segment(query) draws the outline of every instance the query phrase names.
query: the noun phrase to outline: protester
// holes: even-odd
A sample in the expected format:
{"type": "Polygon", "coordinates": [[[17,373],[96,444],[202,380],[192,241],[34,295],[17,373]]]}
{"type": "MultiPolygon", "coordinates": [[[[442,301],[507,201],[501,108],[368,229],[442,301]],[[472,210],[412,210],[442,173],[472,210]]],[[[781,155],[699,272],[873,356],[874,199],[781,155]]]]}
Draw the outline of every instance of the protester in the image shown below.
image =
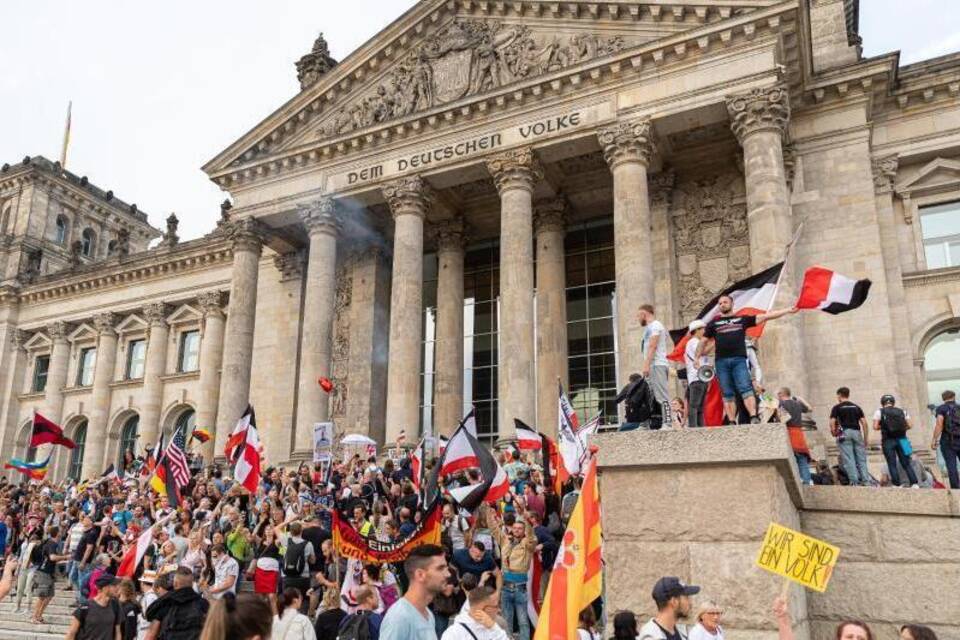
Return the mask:
{"type": "MultiPolygon", "coordinates": [[[[835,631],[835,640],[874,640],[875,636],[868,625],[862,621],[852,620],[845,620],[838,624],[835,631]]],[[[778,640],[795,640],[787,599],[783,597],[776,597],[773,608],[778,628],[778,640]]]]}
{"type": "Polygon", "coordinates": [[[454,619],[442,636],[442,640],[508,640],[509,636],[506,631],[497,624],[496,619],[500,600],[495,583],[484,582],[476,586],[467,593],[467,602],[465,607],[454,619]]]}
{"type": "Polygon", "coordinates": [[[801,481],[806,485],[813,485],[810,469],[810,463],[812,456],[803,431],[802,418],[802,413],[812,411],[812,407],[807,402],[801,398],[794,397],[788,387],[783,387],[777,392],[780,420],[786,425],[791,445],[798,468],[801,481]]]}
{"type": "MultiPolygon", "coordinates": [[[[500,550],[501,564],[503,582],[501,590],[501,608],[508,627],[512,629],[515,618],[519,629],[518,640],[530,640],[530,624],[528,612],[527,576],[537,544],[537,539],[530,524],[519,518],[511,524],[494,529],[494,540],[500,550]]],[[[525,517],[525,511],[521,498],[517,502],[518,516],[525,517]]]]}
{"type": "Polygon", "coordinates": [[[303,603],[303,595],[297,588],[287,587],[279,599],[280,615],[274,616],[272,633],[285,640],[316,640],[315,630],[309,618],[298,611],[303,603]]]}
{"type": "Polygon", "coordinates": [[[723,616],[723,611],[713,600],[706,600],[698,606],[695,618],[697,622],[690,630],[689,636],[688,640],[724,640],[724,634],[720,624],[721,617],[723,616]]]}
{"type": "Polygon", "coordinates": [[[356,595],[357,608],[355,612],[344,618],[340,624],[337,636],[338,640],[358,640],[362,638],[369,640],[378,640],[383,617],[377,611],[380,605],[378,594],[376,589],[368,585],[364,585],[357,590],[356,595]]]}
{"type": "Polygon", "coordinates": [[[910,462],[910,453],[906,450],[910,445],[906,432],[912,427],[912,421],[906,411],[896,406],[894,396],[888,394],[881,397],[881,407],[874,413],[874,430],[881,432],[881,446],[887,465],[890,478],[893,486],[900,486],[900,476],[897,462],[904,468],[910,485],[915,488],[919,488],[919,481],[910,462]]]}
{"type": "Polygon", "coordinates": [[[332,589],[327,589],[324,593],[321,604],[322,608],[321,612],[317,615],[315,622],[315,633],[318,640],[337,640],[338,633],[341,622],[349,615],[339,606],[340,598],[340,594],[338,590],[332,589]]]}
{"type": "Polygon", "coordinates": [[[381,626],[380,640],[422,640],[437,639],[433,615],[428,606],[435,596],[442,591],[449,574],[449,571],[442,547],[427,544],[414,548],[410,553],[404,563],[404,570],[409,582],[408,590],[387,613],[381,626]]]}
{"type": "Polygon", "coordinates": [[[228,593],[236,595],[236,588],[239,575],[239,567],[237,561],[228,554],[223,544],[215,544],[211,550],[212,565],[214,572],[214,580],[212,585],[204,589],[204,595],[214,599],[219,599],[228,593]]]}
{"type": "Polygon", "coordinates": [[[668,334],[663,324],[656,319],[653,304],[644,304],[639,307],[638,316],[641,324],[644,328],[641,344],[641,352],[643,356],[641,375],[649,384],[658,407],[651,427],[657,429],[664,427],[669,428],[672,423],[669,406],[670,399],[668,385],[669,364],[667,358],[667,346],[668,334]]]}
{"type": "Polygon", "coordinates": [[[148,640],[197,640],[203,627],[210,606],[209,601],[203,598],[195,591],[192,571],[184,567],[176,570],[172,585],[173,589],[159,598],[146,609],[145,618],[151,624],[146,635],[148,640]]]}
{"type": "Polygon", "coordinates": [[[850,390],[846,387],[839,387],[836,393],[838,403],[831,408],[830,419],[830,427],[832,435],[836,438],[841,453],[843,467],[851,485],[869,486],[872,484],[867,464],[867,448],[869,444],[869,431],[865,416],[861,408],[850,400],[850,390]]]}
{"type": "Polygon", "coordinates": [[[615,614],[613,621],[614,631],[613,640],[636,640],[639,635],[637,618],[632,611],[622,611],[615,614]]]}
{"type": "Polygon", "coordinates": [[[54,596],[54,576],[57,562],[68,560],[70,556],[66,554],[58,554],[58,548],[59,526],[53,526],[48,529],[46,541],[35,547],[31,559],[35,567],[34,580],[34,585],[36,589],[37,602],[32,621],[37,624],[45,623],[43,616],[44,611],[54,596]]]}
{"type": "Polygon", "coordinates": [[[700,344],[704,336],[707,324],[699,319],[691,322],[688,327],[690,337],[684,348],[684,361],[687,381],[688,427],[700,427],[705,426],[704,417],[704,407],[708,384],[700,378],[700,368],[709,365],[710,360],[708,355],[710,348],[700,349],[700,344]]]}
{"type": "Polygon", "coordinates": [[[700,592],[700,586],[686,585],[675,577],[662,577],[655,583],[652,594],[658,613],[639,630],[638,640],[687,640],[688,636],[686,626],[680,622],[689,616],[692,608],[690,597],[700,592]]]}
{"type": "Polygon", "coordinates": [[[124,621],[122,610],[115,598],[119,581],[116,577],[110,574],[102,574],[96,580],[97,594],[89,599],[87,603],[74,611],[66,638],[68,640],[99,640],[107,638],[121,638],[121,626],[124,621]]]}
{"type": "Polygon", "coordinates": [[[933,630],[926,626],[915,624],[910,624],[908,625],[904,625],[900,630],[899,640],[937,640],[937,637],[933,630]]]}
{"type": "Polygon", "coordinates": [[[472,543],[468,549],[462,549],[455,551],[452,556],[452,563],[460,575],[469,574],[474,574],[479,578],[483,573],[496,569],[496,564],[491,554],[485,547],[483,542],[477,541],[472,543]]]}
{"type": "Polygon", "coordinates": [[[597,629],[597,622],[596,615],[592,606],[589,606],[581,610],[578,619],[577,640],[600,640],[601,637],[597,629]]]}
{"type": "Polygon", "coordinates": [[[629,376],[627,385],[619,392],[615,399],[616,404],[624,403],[625,411],[625,420],[618,431],[629,431],[637,429],[643,424],[648,429],[650,418],[653,413],[655,401],[650,386],[644,378],[638,373],[633,373],[629,376]]]}
{"type": "Polygon", "coordinates": [[[951,489],[960,489],[960,472],[958,472],[958,460],[960,460],[960,406],[957,405],[955,392],[951,390],[946,390],[941,393],[942,404],[936,408],[936,424],[931,449],[936,451],[938,443],[946,467],[951,489]]]}
{"type": "Polygon", "coordinates": [[[122,617],[121,628],[121,636],[122,640],[134,640],[138,634],[138,623],[141,612],[141,607],[137,600],[137,595],[133,582],[128,579],[120,580],[118,587],[118,600],[120,605],[122,617]]]}

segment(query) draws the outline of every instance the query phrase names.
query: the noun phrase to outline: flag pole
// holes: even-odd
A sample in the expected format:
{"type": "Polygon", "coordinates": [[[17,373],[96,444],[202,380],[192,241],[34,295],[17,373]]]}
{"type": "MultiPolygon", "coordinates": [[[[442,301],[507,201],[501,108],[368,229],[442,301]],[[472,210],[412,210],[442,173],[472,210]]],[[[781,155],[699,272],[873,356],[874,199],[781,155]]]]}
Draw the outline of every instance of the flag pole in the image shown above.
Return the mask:
{"type": "Polygon", "coordinates": [[[72,109],[72,100],[68,102],[68,109],[62,145],[60,160],[61,168],[66,169],[67,154],[69,145],[71,131],[72,109]]]}
{"type": "Polygon", "coordinates": [[[805,222],[801,221],[789,243],[786,246],[784,254],[783,265],[781,269],[776,282],[773,296],[771,298],[771,309],[774,307],[774,303],[779,295],[781,284],[788,269],[788,264],[793,254],[793,251],[802,234],[804,223],[805,222]]]}

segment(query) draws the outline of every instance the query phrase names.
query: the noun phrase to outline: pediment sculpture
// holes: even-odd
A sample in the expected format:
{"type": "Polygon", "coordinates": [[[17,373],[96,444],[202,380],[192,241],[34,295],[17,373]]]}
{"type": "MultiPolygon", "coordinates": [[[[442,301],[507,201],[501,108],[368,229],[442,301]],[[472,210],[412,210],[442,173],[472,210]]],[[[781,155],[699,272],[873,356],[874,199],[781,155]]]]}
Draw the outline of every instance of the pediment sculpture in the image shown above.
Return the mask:
{"type": "Polygon", "coordinates": [[[491,20],[457,19],[413,50],[369,92],[338,110],[319,132],[322,136],[336,136],[491,90],[541,74],[565,68],[587,60],[616,53],[627,46],[622,36],[601,36],[585,33],[562,35],[535,32],[530,27],[491,20]]]}

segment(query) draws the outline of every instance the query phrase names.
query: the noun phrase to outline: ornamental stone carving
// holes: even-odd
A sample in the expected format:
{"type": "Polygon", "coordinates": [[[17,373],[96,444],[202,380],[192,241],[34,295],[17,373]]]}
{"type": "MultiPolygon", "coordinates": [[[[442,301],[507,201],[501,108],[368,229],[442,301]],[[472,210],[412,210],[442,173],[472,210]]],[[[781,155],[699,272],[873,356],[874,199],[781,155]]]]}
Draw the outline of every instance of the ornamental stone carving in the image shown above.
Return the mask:
{"type": "Polygon", "coordinates": [[[179,236],[177,232],[178,231],[179,221],[175,213],[171,213],[166,220],[166,230],[163,234],[161,242],[162,245],[170,247],[176,246],[179,242],[179,236]]]}
{"type": "Polygon", "coordinates": [[[99,335],[115,336],[116,334],[115,328],[118,318],[114,313],[106,312],[94,316],[93,321],[95,327],[99,335]]]}
{"type": "Polygon", "coordinates": [[[166,318],[169,308],[165,303],[159,302],[155,302],[146,305],[143,309],[143,315],[149,326],[159,326],[166,323],[166,318]]]}
{"type": "Polygon", "coordinates": [[[204,317],[211,316],[223,316],[223,293],[220,291],[208,291],[199,294],[197,303],[204,317]]]}
{"type": "Polygon", "coordinates": [[[348,402],[350,346],[351,314],[354,258],[349,257],[338,267],[335,278],[336,285],[331,362],[331,377],[334,387],[330,400],[330,413],[332,418],[342,420],[347,416],[348,402]]]}
{"type": "Polygon", "coordinates": [[[12,349],[14,352],[24,349],[26,343],[31,337],[29,333],[19,329],[13,331],[11,343],[12,349]]]}
{"type": "Polygon", "coordinates": [[[228,234],[234,251],[247,251],[254,252],[258,254],[262,251],[262,247],[264,240],[264,230],[261,224],[255,218],[244,218],[244,219],[233,221],[226,225],[228,234]]]}
{"type": "Polygon", "coordinates": [[[340,222],[337,212],[336,201],[331,197],[325,196],[313,202],[298,207],[298,213],[309,235],[320,233],[336,236],[339,230],[340,222]]]}
{"type": "Polygon", "coordinates": [[[311,52],[305,55],[296,63],[297,77],[302,90],[314,84],[325,74],[335,67],[337,62],[330,54],[328,44],[321,32],[313,45],[311,52]]]}
{"type": "Polygon", "coordinates": [[[321,135],[336,136],[518,82],[531,77],[565,68],[588,60],[613,54],[625,48],[627,44],[622,36],[602,36],[584,33],[566,36],[545,32],[539,34],[526,25],[505,24],[496,20],[457,19],[418,45],[373,88],[349,105],[340,109],[321,129],[321,135]]]}
{"type": "Polygon", "coordinates": [[[604,158],[611,169],[624,162],[638,162],[648,166],[650,158],[656,151],[656,147],[652,137],[652,123],[648,118],[629,121],[623,121],[600,129],[597,135],[604,154],[604,158]]]}
{"type": "Polygon", "coordinates": [[[53,342],[66,341],[70,328],[70,327],[66,322],[60,321],[55,321],[46,326],[46,331],[53,342]]]}
{"type": "Polygon", "coordinates": [[[419,175],[406,177],[384,184],[381,189],[394,217],[409,214],[420,216],[421,218],[425,216],[435,197],[433,190],[419,175]]]}
{"type": "Polygon", "coordinates": [[[465,227],[462,218],[458,217],[440,222],[434,226],[434,233],[438,252],[457,251],[463,251],[466,239],[465,227]]]}
{"type": "Polygon", "coordinates": [[[670,204],[676,179],[675,173],[672,169],[668,169],[653,175],[648,178],[648,187],[651,205],[654,208],[658,207],[669,206],[670,204]]]}
{"type": "Polygon", "coordinates": [[[726,101],[728,113],[731,121],[731,129],[742,145],[747,135],[762,131],[771,131],[782,135],[789,119],[790,111],[787,88],[783,84],[771,87],[754,89],[748,92],[727,97],[726,101]]]}
{"type": "Polygon", "coordinates": [[[542,231],[556,231],[563,232],[566,224],[567,202],[563,197],[552,198],[539,200],[534,203],[534,225],[535,233],[539,233],[542,231]]]}
{"type": "Polygon", "coordinates": [[[872,159],[872,166],[873,178],[876,194],[892,193],[898,169],[898,154],[891,155],[872,159]]]}
{"type": "Polygon", "coordinates": [[[285,282],[300,279],[303,273],[304,261],[304,254],[300,251],[293,251],[281,254],[274,255],[274,265],[280,273],[280,282],[285,282]]]}
{"type": "Polygon", "coordinates": [[[486,160],[486,166],[493,179],[495,186],[500,194],[509,189],[524,189],[532,192],[535,182],[543,178],[543,170],[538,160],[529,147],[525,147],[501,153],[486,160]]]}

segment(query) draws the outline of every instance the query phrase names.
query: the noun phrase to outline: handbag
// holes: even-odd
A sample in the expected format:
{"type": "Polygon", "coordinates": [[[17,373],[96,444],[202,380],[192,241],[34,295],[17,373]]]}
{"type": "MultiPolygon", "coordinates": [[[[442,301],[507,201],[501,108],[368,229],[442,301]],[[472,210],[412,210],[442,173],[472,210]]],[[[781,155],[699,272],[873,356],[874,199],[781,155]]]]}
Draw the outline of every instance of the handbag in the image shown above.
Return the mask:
{"type": "Polygon", "coordinates": [[[898,441],[901,449],[904,455],[910,457],[913,453],[912,445],[910,441],[907,437],[901,437],[898,441]]]}

